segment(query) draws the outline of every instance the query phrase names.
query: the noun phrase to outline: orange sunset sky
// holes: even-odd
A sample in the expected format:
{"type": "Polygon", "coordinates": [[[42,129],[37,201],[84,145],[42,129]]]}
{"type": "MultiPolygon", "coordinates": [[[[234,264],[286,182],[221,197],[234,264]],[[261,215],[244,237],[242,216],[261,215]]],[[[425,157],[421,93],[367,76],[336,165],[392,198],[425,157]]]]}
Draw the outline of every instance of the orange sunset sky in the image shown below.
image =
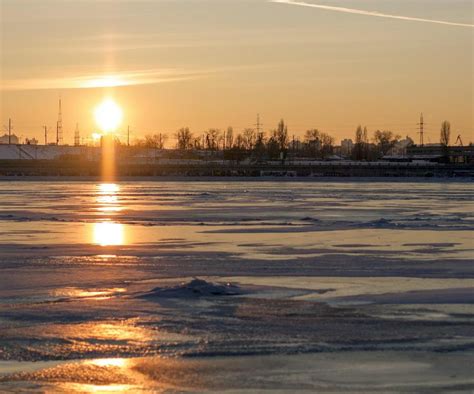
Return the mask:
{"type": "Polygon", "coordinates": [[[300,1],[234,0],[76,0],[1,0],[1,119],[3,131],[11,116],[16,134],[23,137],[36,137],[42,142],[43,124],[54,130],[57,117],[58,98],[62,96],[65,143],[72,144],[75,125],[79,123],[82,136],[87,138],[97,127],[92,113],[104,97],[112,97],[123,109],[123,120],[118,132],[120,136],[129,124],[135,137],[157,132],[166,132],[171,136],[179,127],[189,126],[196,134],[208,128],[234,127],[237,132],[253,125],[259,112],[265,129],[274,128],[281,117],[288,122],[290,134],[302,135],[306,129],[315,128],[331,133],[337,139],[352,137],[357,124],[367,125],[369,130],[388,129],[417,140],[416,125],[420,112],[424,112],[426,125],[425,142],[439,142],[439,124],[446,119],[452,122],[452,142],[461,133],[465,143],[474,140],[473,99],[473,47],[474,31],[473,2],[469,0],[317,0],[300,1]]]}

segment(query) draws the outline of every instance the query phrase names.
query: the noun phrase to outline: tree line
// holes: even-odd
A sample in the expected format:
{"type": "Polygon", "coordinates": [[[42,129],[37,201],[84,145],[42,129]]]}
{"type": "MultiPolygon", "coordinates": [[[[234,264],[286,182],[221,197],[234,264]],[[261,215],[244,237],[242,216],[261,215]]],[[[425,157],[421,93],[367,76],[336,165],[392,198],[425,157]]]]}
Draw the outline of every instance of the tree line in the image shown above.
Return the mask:
{"type": "MultiPolygon", "coordinates": [[[[247,128],[237,134],[231,126],[224,130],[213,128],[198,134],[193,133],[188,127],[181,128],[173,135],[176,142],[175,148],[184,154],[189,156],[198,151],[206,151],[211,156],[223,151],[224,158],[238,160],[249,158],[256,160],[284,160],[290,157],[304,157],[323,160],[327,159],[334,155],[335,147],[335,139],[327,133],[316,129],[310,129],[306,131],[302,140],[294,137],[290,137],[287,124],[282,118],[275,129],[266,132],[251,128],[247,128]]],[[[370,138],[367,128],[360,125],[356,128],[352,150],[344,153],[354,160],[360,160],[371,161],[379,159],[389,153],[401,139],[400,135],[388,130],[375,130],[370,138]]],[[[160,149],[164,149],[169,138],[168,134],[161,133],[147,135],[143,138],[134,141],[134,146],[160,149]]],[[[450,138],[450,123],[446,120],[441,127],[440,143],[448,147],[450,138]]]]}

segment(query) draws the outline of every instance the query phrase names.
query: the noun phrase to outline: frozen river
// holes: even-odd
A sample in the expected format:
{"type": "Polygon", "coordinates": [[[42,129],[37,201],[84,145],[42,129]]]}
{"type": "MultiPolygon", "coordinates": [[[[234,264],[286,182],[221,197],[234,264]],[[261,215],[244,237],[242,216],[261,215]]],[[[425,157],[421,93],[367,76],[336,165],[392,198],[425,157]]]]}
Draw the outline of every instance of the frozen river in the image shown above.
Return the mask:
{"type": "Polygon", "coordinates": [[[397,182],[167,181],[103,184],[92,182],[22,182],[0,181],[0,391],[18,392],[184,391],[221,392],[225,387],[237,391],[351,391],[474,391],[474,290],[474,184],[467,182],[397,182]]]}

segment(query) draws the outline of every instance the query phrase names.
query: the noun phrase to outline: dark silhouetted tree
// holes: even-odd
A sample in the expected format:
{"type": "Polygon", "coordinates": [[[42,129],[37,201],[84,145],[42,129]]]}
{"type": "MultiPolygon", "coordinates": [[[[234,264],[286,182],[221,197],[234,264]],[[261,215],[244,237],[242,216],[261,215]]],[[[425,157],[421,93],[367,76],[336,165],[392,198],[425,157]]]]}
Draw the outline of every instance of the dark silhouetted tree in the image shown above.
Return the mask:
{"type": "Polygon", "coordinates": [[[356,160],[363,160],[364,156],[364,132],[361,126],[362,125],[359,125],[356,130],[355,137],[355,142],[353,150],[353,158],[356,160]]]}
{"type": "Polygon", "coordinates": [[[385,155],[391,150],[400,139],[400,135],[395,135],[390,131],[382,131],[378,130],[374,132],[374,141],[377,146],[379,152],[379,156],[383,157],[385,155]]]}
{"type": "Polygon", "coordinates": [[[218,149],[218,142],[219,140],[220,130],[216,129],[210,129],[205,132],[205,145],[206,149],[214,151],[218,149]]]}
{"type": "Polygon", "coordinates": [[[442,146],[448,147],[450,142],[451,126],[449,121],[443,121],[441,125],[440,134],[440,142],[442,146]]]}
{"type": "Polygon", "coordinates": [[[312,157],[317,157],[319,154],[321,147],[321,134],[319,130],[315,129],[310,129],[312,130],[307,130],[305,134],[305,144],[306,150],[309,156],[312,157]]]}
{"type": "Polygon", "coordinates": [[[321,146],[320,155],[322,159],[326,159],[327,158],[333,154],[334,142],[334,138],[326,133],[322,133],[320,134],[321,142],[321,146]]]}
{"type": "Polygon", "coordinates": [[[225,148],[227,149],[231,149],[233,145],[233,128],[229,126],[225,134],[225,148]]]}
{"type": "Polygon", "coordinates": [[[281,119],[278,125],[276,132],[276,137],[280,151],[285,152],[288,146],[289,139],[288,135],[288,131],[287,124],[286,126],[283,119],[281,119]]]}
{"type": "Polygon", "coordinates": [[[254,129],[250,128],[246,128],[243,132],[243,136],[242,134],[244,144],[244,148],[249,151],[253,150],[255,143],[256,134],[254,129]]]}
{"type": "Polygon", "coordinates": [[[186,127],[187,128],[181,128],[181,129],[177,131],[176,135],[177,143],[177,148],[181,150],[185,150],[190,149],[193,147],[192,140],[193,142],[193,136],[190,130],[186,127]]]}

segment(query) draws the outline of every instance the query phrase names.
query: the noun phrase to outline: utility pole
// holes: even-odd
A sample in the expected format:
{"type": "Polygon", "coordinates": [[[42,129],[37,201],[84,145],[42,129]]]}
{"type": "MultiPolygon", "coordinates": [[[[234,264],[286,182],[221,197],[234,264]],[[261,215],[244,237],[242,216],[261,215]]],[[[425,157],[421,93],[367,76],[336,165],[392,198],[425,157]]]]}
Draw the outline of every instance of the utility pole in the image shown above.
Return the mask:
{"type": "Polygon", "coordinates": [[[130,126],[128,126],[127,129],[127,146],[130,146],[130,126]]]}
{"type": "Polygon", "coordinates": [[[74,137],[74,144],[75,146],[79,146],[80,144],[80,135],[78,123],[76,123],[76,127],[74,137]]]}
{"type": "Polygon", "coordinates": [[[423,147],[424,145],[424,125],[423,113],[421,113],[420,117],[420,121],[417,125],[419,126],[419,132],[418,132],[420,135],[420,146],[423,147]]]}
{"type": "Polygon", "coordinates": [[[60,97],[59,102],[58,118],[57,125],[56,145],[61,145],[63,142],[63,136],[62,117],[61,99],[60,97]]]}
{"type": "Polygon", "coordinates": [[[9,132],[8,143],[10,146],[11,142],[11,135],[12,125],[11,118],[9,118],[9,122],[8,131],[9,132]]]}
{"type": "Polygon", "coordinates": [[[257,114],[257,123],[253,126],[256,126],[257,135],[260,134],[261,126],[262,126],[264,125],[260,123],[260,116],[261,115],[257,114]]]}
{"type": "Polygon", "coordinates": [[[44,130],[44,144],[46,147],[47,143],[47,126],[43,126],[44,130]]]}

